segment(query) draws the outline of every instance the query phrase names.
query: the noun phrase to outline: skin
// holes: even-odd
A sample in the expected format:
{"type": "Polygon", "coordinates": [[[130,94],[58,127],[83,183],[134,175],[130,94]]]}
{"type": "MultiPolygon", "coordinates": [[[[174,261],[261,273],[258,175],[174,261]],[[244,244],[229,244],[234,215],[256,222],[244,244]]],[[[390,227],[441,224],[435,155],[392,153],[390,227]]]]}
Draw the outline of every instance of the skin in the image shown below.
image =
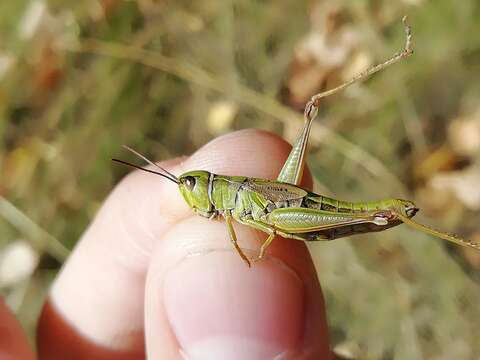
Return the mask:
{"type": "MultiPolygon", "coordinates": [[[[330,359],[330,349],[323,297],[314,266],[303,241],[275,238],[264,260],[251,268],[246,267],[232,247],[223,221],[211,221],[193,214],[181,197],[175,185],[157,176],[135,171],[124,179],[110,195],[79,242],[54,283],[39,320],[37,339],[39,359],[144,359],[181,359],[182,351],[188,358],[203,359],[208,353],[208,359],[270,359],[282,354],[287,359],[330,359]]],[[[192,169],[205,169],[216,173],[275,179],[290,150],[290,145],[275,135],[257,130],[244,130],[217,138],[187,158],[178,158],[160,164],[176,175],[192,169]]],[[[234,224],[240,245],[251,256],[256,255],[265,235],[245,226],[234,224]]],[[[27,349],[23,335],[8,325],[7,331],[19,341],[18,351],[27,349]]],[[[311,188],[311,179],[307,171],[302,187],[311,188]]],[[[4,308],[0,313],[0,325],[7,313],[4,308]]]]}

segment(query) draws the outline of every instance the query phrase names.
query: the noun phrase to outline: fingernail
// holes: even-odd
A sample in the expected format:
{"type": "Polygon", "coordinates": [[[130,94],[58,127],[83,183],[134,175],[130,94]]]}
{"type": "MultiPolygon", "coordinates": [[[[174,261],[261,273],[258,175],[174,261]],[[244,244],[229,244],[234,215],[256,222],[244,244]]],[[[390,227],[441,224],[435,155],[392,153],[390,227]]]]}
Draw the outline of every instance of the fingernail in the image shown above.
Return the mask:
{"type": "Polygon", "coordinates": [[[177,338],[181,352],[185,358],[197,360],[210,359],[273,359],[283,357],[282,354],[291,353],[300,348],[305,325],[304,296],[304,285],[295,272],[277,259],[265,259],[248,268],[235,253],[228,251],[215,251],[210,253],[188,257],[167,272],[164,284],[164,300],[165,308],[171,327],[177,338]]]}

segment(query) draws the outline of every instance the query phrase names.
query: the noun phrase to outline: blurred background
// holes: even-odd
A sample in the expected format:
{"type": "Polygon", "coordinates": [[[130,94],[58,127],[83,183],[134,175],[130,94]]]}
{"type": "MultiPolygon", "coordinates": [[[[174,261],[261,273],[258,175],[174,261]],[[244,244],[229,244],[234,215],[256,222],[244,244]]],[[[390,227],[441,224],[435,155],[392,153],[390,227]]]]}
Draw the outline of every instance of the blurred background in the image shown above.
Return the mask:
{"type": "MultiPolygon", "coordinates": [[[[107,194],[128,170],[111,164],[110,158],[126,155],[119,145],[128,144],[156,160],[190,153],[218,135],[250,126],[275,132],[291,142],[302,123],[302,107],[312,94],[339,84],[370,65],[381,61],[403,48],[404,32],[400,19],[407,13],[414,33],[414,56],[335,96],[325,99],[312,129],[309,162],[319,192],[352,201],[397,197],[415,200],[421,209],[417,220],[480,242],[480,3],[475,0],[420,0],[266,1],[252,0],[204,1],[120,0],[19,0],[0,3],[0,291],[32,339],[38,314],[53,278],[107,194]]],[[[480,252],[461,248],[402,226],[385,232],[310,246],[325,291],[332,341],[339,353],[360,359],[476,359],[480,353],[480,252]]]]}

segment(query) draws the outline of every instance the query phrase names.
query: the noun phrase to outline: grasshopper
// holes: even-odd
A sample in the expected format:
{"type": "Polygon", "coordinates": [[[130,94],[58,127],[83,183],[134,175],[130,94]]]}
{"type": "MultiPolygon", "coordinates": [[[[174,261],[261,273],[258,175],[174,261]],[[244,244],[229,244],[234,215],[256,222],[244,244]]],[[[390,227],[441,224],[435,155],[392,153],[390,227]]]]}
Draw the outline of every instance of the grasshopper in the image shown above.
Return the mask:
{"type": "Polygon", "coordinates": [[[369,202],[351,202],[341,201],[308,191],[299,186],[302,176],[305,163],[307,145],[312,122],[317,115],[320,99],[333,94],[413,54],[411,28],[403,17],[406,39],[404,49],[386,61],[370,68],[337,87],[313,96],[306,106],[304,112],[305,124],[300,132],[284,165],[275,181],[241,176],[228,176],[215,174],[207,171],[189,171],[177,177],[129,147],[124,147],[160,171],[149,169],[116,159],[111,160],[162,176],[177,184],[180,192],[187,204],[197,214],[211,219],[224,217],[230,239],[237,252],[247,265],[251,267],[251,260],[247,257],[238,244],[233,224],[233,220],[266,233],[267,237],[262,244],[258,255],[253,261],[261,260],[276,235],[288,238],[306,241],[332,240],[356,234],[382,231],[403,223],[423,232],[460,245],[480,250],[480,244],[472,243],[457,236],[445,233],[415,222],[412,218],[419,210],[412,201],[399,199],[387,199],[369,202]]]}

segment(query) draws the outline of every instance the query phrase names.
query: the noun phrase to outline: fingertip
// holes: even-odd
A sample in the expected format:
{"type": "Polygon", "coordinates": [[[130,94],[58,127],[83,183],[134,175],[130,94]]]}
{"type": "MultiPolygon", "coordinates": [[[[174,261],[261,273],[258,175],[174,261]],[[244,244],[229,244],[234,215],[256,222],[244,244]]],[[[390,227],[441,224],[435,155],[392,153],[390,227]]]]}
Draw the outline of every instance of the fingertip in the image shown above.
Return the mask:
{"type": "MultiPolygon", "coordinates": [[[[212,359],[262,359],[283,356],[290,358],[327,358],[330,353],[327,325],[322,294],[311,259],[303,243],[276,238],[266,258],[248,268],[231,246],[223,222],[209,222],[200,218],[192,218],[176,225],[162,240],[162,244],[153,256],[147,279],[146,298],[146,328],[147,354],[153,358],[172,356],[179,353],[186,354],[188,358],[203,358],[209,353],[212,359]]],[[[265,236],[240,225],[236,230],[242,246],[251,257],[257,254],[258,240],[265,236]]]]}
{"type": "Polygon", "coordinates": [[[213,251],[207,254],[187,258],[168,272],[165,278],[163,293],[166,314],[182,350],[190,358],[205,358],[210,354],[214,358],[245,359],[269,359],[297,349],[303,333],[305,292],[303,283],[294,271],[276,259],[268,258],[250,268],[238,259],[238,255],[230,251],[213,251]]]}

